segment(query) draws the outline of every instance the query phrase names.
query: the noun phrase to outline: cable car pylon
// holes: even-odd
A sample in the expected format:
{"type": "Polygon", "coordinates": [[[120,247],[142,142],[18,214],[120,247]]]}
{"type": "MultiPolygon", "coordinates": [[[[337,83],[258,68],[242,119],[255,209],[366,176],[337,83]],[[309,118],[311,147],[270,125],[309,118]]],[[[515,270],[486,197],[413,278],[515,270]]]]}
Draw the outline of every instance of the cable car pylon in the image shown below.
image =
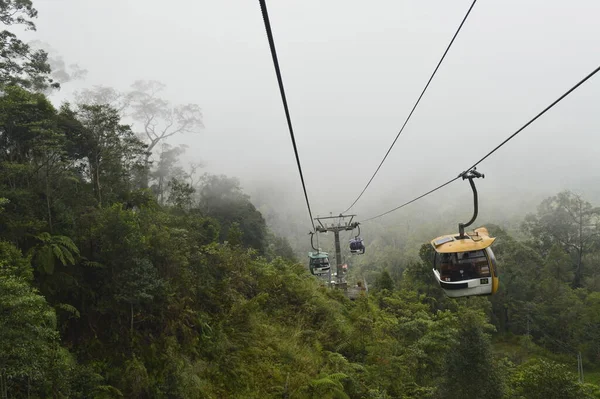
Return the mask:
{"type": "Polygon", "coordinates": [[[359,222],[353,222],[353,218],[357,215],[345,215],[341,214],[338,216],[320,217],[314,218],[319,224],[315,227],[316,232],[322,233],[333,232],[335,241],[336,268],[335,273],[336,278],[335,283],[336,288],[340,289],[347,290],[347,282],[345,277],[346,271],[342,266],[342,259],[339,232],[344,231],[351,231],[358,227],[359,222]],[[328,225],[326,221],[331,219],[339,219],[338,223],[331,223],[328,225]],[[349,222],[342,222],[342,219],[350,218],[349,222]]]}

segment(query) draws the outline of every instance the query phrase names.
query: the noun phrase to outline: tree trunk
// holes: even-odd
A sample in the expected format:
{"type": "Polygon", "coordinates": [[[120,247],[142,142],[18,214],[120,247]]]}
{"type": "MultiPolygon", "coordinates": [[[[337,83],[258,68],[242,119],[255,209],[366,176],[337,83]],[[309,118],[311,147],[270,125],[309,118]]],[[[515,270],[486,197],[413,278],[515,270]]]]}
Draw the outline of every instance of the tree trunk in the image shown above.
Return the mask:
{"type": "Polygon", "coordinates": [[[581,248],[578,248],[578,260],[576,278],[576,287],[581,287],[581,285],[583,277],[583,268],[582,261],[583,251],[583,247],[579,247],[581,248]]]}
{"type": "Polygon", "coordinates": [[[100,167],[99,154],[96,152],[95,157],[93,163],[90,159],[90,170],[92,181],[93,189],[95,193],[98,204],[101,209],[102,205],[102,197],[101,193],[100,174],[100,167]]]}
{"type": "Polygon", "coordinates": [[[148,188],[149,184],[149,171],[150,165],[149,167],[150,162],[149,159],[151,154],[150,153],[145,156],[144,165],[144,169],[141,184],[141,188],[145,189],[148,188]]]}
{"type": "Polygon", "coordinates": [[[46,177],[46,194],[45,192],[46,199],[48,218],[48,222],[49,228],[51,235],[53,232],[53,228],[51,210],[50,198],[49,193],[50,189],[49,184],[49,178],[47,174],[46,177]]]}
{"type": "Polygon", "coordinates": [[[98,202],[100,209],[102,206],[102,199],[100,181],[99,170],[99,166],[97,166],[96,169],[96,180],[97,196],[98,202]]]}
{"type": "Polygon", "coordinates": [[[8,399],[8,387],[6,375],[3,373],[1,374],[0,375],[0,384],[2,399],[8,399]]]}
{"type": "Polygon", "coordinates": [[[583,228],[584,224],[583,216],[582,201],[578,196],[579,229],[579,233],[577,249],[577,266],[575,276],[575,287],[581,287],[583,276],[583,270],[582,260],[584,248],[583,228]]]}
{"type": "Polygon", "coordinates": [[[131,337],[133,337],[134,325],[134,310],[133,303],[130,304],[131,314],[131,318],[130,329],[131,337]]]}
{"type": "Polygon", "coordinates": [[[158,186],[159,204],[162,205],[164,205],[164,191],[163,187],[164,183],[164,177],[162,176],[159,177],[158,186]]]}
{"type": "Polygon", "coordinates": [[[150,142],[147,149],[147,155],[145,156],[144,169],[144,175],[142,181],[142,188],[148,188],[149,184],[150,156],[151,158],[152,154],[153,148],[157,145],[161,138],[157,138],[150,141],[150,142]]]}

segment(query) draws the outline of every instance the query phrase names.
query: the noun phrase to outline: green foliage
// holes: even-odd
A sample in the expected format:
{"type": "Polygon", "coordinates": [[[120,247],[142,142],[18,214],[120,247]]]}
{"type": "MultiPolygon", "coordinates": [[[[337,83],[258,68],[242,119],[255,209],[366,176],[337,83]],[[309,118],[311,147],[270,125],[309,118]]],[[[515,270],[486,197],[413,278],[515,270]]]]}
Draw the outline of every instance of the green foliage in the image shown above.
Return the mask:
{"type": "Polygon", "coordinates": [[[272,232],[268,232],[267,239],[267,252],[266,254],[268,259],[272,260],[277,257],[281,257],[286,260],[296,262],[297,260],[294,251],[289,242],[287,238],[274,235],[272,232]]]}
{"type": "Polygon", "coordinates": [[[341,399],[349,399],[349,396],[344,391],[344,387],[341,381],[349,377],[342,373],[336,373],[313,380],[306,387],[302,387],[297,395],[292,395],[292,398],[296,397],[308,398],[341,399]]]}
{"type": "Polygon", "coordinates": [[[572,193],[568,191],[564,191],[555,196],[547,198],[540,204],[536,215],[528,215],[523,224],[523,229],[533,238],[536,245],[545,253],[554,245],[561,245],[564,250],[572,255],[574,266],[574,283],[577,287],[582,283],[584,273],[583,256],[600,243],[600,207],[594,207],[578,195],[572,193]]]}
{"type": "Polygon", "coordinates": [[[180,181],[174,178],[168,183],[168,187],[170,191],[169,195],[168,202],[169,203],[177,208],[182,209],[189,210],[192,206],[193,200],[192,195],[194,194],[195,190],[190,184],[180,181]]]}
{"type": "MultiPolygon", "coordinates": [[[[49,76],[51,72],[47,53],[41,50],[34,51],[13,33],[4,29],[0,34],[0,41],[2,60],[0,67],[0,85],[19,85],[29,89],[41,91],[49,87],[58,88],[59,84],[53,81],[49,76]]],[[[32,0],[5,0],[0,3],[0,21],[4,26],[22,25],[28,30],[35,30],[35,24],[30,20],[37,17],[37,10],[33,7],[32,0]]]]}
{"type": "Polygon", "coordinates": [[[1,214],[4,210],[4,205],[8,204],[10,201],[8,199],[0,197],[0,212],[1,214]]]}
{"type": "Polygon", "coordinates": [[[557,244],[554,244],[550,249],[546,258],[544,269],[544,273],[545,275],[562,282],[569,283],[572,281],[574,273],[573,274],[572,262],[570,258],[563,248],[557,244]]]}
{"type": "Polygon", "coordinates": [[[24,258],[20,250],[10,243],[4,241],[0,241],[0,276],[8,276],[17,278],[24,281],[31,281],[33,277],[32,269],[31,268],[29,258],[24,258]]]}
{"type": "Polygon", "coordinates": [[[250,201],[248,196],[242,192],[237,179],[224,176],[219,176],[205,175],[203,184],[199,192],[200,208],[207,215],[216,219],[223,227],[221,234],[221,241],[227,238],[228,231],[235,222],[242,233],[242,240],[243,244],[256,249],[259,253],[264,254],[266,249],[267,230],[265,221],[261,214],[250,201]]]}
{"type": "MultiPolygon", "coordinates": [[[[68,138],[75,144],[75,155],[82,158],[86,161],[82,171],[91,181],[94,194],[99,205],[108,200],[112,202],[118,200],[120,192],[127,191],[134,187],[139,174],[145,174],[146,167],[144,160],[147,153],[147,146],[135,136],[128,125],[121,124],[119,112],[115,109],[107,105],[81,105],[75,114],[80,126],[72,131],[68,138]]],[[[64,109],[62,113],[69,114],[70,109],[64,109]]]]}
{"type": "Polygon", "coordinates": [[[230,226],[227,233],[227,241],[230,245],[235,246],[240,246],[242,243],[243,232],[241,230],[239,226],[239,223],[235,222],[233,222],[230,226]]]}
{"type": "Polygon", "coordinates": [[[126,361],[124,365],[123,385],[128,386],[128,397],[142,397],[146,395],[150,388],[150,379],[146,368],[142,362],[135,357],[134,358],[126,361]]]}
{"type": "Polygon", "coordinates": [[[157,271],[148,259],[139,259],[133,258],[131,264],[125,269],[120,271],[116,284],[116,288],[115,299],[124,301],[129,304],[139,304],[151,302],[159,289],[161,288],[162,283],[158,275],[157,271]]]}
{"type": "Polygon", "coordinates": [[[486,325],[485,316],[470,309],[465,309],[459,314],[461,327],[457,333],[458,345],[448,353],[445,364],[444,377],[440,385],[439,394],[440,398],[448,399],[455,398],[473,399],[478,398],[502,398],[504,394],[504,387],[501,374],[493,360],[490,341],[485,332],[486,325]]]}
{"type": "Polygon", "coordinates": [[[29,250],[33,263],[39,271],[49,274],[53,274],[56,260],[64,266],[75,264],[75,256],[79,256],[79,251],[77,247],[69,237],[63,236],[53,236],[46,232],[42,232],[34,237],[39,242],[29,250]]]}
{"type": "Polygon", "coordinates": [[[0,274],[0,309],[2,313],[0,320],[0,363],[2,367],[0,377],[4,380],[4,384],[20,385],[27,381],[34,381],[38,385],[53,381],[55,386],[66,378],[70,355],[61,349],[55,347],[58,337],[56,330],[56,318],[54,312],[42,296],[25,281],[21,278],[7,274],[0,274]]]}
{"type": "Polygon", "coordinates": [[[514,392],[515,397],[530,399],[545,399],[549,398],[574,399],[581,399],[597,397],[591,395],[585,387],[577,381],[577,376],[565,365],[541,359],[537,359],[520,365],[511,376],[510,383],[514,392]]]}
{"type": "MultiPolygon", "coordinates": [[[[449,299],[432,279],[433,247],[425,242],[436,226],[375,228],[367,253],[348,262],[354,279],[368,281],[372,291],[351,301],[340,291],[324,287],[295,260],[294,251],[301,245],[272,231],[298,232],[293,216],[279,217],[263,202],[261,207],[271,224],[281,219],[287,228],[269,225],[235,178],[205,174],[200,181],[177,164],[183,149],[166,146],[166,137],[202,127],[198,106],[172,107],[151,92],[163,87],[156,82],[137,82],[130,97],[134,119],[145,121],[146,145],[122,121],[120,110],[103,100],[55,109],[45,96],[7,85],[0,100],[0,373],[0,393],[3,397],[144,398],[478,398],[594,397],[600,388],[593,384],[578,384],[571,373],[574,352],[582,352],[586,369],[600,367],[600,253],[597,239],[598,209],[571,193],[561,193],[543,202],[536,213],[524,222],[528,243],[496,226],[488,226],[497,239],[494,245],[500,272],[500,291],[492,298],[449,299]],[[151,165],[151,151],[160,141],[164,149],[156,166],[151,165]],[[512,345],[519,348],[495,357],[490,335],[497,337],[495,354],[512,345]]],[[[44,54],[39,54],[36,68],[19,71],[23,64],[0,66],[0,78],[27,87],[44,86],[44,54]]],[[[28,0],[0,1],[0,22],[25,23],[37,14],[28,0]]],[[[24,57],[30,49],[22,47],[8,57],[24,57]]],[[[18,45],[9,34],[5,46],[18,45]]]]}
{"type": "MultiPolygon", "coordinates": [[[[152,190],[157,197],[160,204],[164,204],[167,197],[169,197],[170,186],[176,185],[185,178],[186,172],[178,165],[179,157],[185,150],[184,146],[172,147],[165,143],[163,143],[159,159],[155,170],[150,173],[150,177],[156,182],[152,186],[152,190]]],[[[178,203],[182,201],[174,199],[178,196],[173,196],[173,202],[178,203]]],[[[194,193],[191,191],[190,195],[194,193]]]]}
{"type": "Polygon", "coordinates": [[[386,290],[393,291],[394,289],[394,282],[391,277],[388,271],[384,270],[376,280],[374,285],[375,289],[380,290],[386,290]]]}

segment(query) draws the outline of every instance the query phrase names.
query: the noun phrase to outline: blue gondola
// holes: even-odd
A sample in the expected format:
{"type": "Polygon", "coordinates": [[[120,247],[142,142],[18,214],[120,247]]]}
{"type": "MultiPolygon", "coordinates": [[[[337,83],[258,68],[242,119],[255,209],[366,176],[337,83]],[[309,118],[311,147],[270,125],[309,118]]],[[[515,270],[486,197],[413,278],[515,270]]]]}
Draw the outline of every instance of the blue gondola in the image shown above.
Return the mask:
{"type": "Polygon", "coordinates": [[[351,253],[356,254],[364,254],[365,252],[365,247],[363,241],[363,239],[358,236],[350,240],[350,249],[351,253]]]}
{"type": "Polygon", "coordinates": [[[354,238],[349,241],[350,243],[350,252],[353,254],[364,254],[366,249],[363,240],[360,236],[360,226],[357,222],[356,225],[357,229],[358,227],[358,233],[354,238]]]}

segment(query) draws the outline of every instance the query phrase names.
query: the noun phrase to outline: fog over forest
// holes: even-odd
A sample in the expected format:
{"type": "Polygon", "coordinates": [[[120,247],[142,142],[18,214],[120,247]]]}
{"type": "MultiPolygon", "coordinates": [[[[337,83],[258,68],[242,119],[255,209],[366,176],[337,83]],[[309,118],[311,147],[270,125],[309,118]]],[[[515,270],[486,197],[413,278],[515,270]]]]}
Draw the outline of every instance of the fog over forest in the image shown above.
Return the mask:
{"type": "Polygon", "coordinates": [[[0,399],[76,398],[81,399],[280,399],[513,399],[600,399],[600,66],[600,4],[597,0],[461,1],[436,0],[316,1],[0,0],[0,399]],[[474,215],[473,178],[480,194],[474,215]]]}
{"type": "MultiPolygon", "coordinates": [[[[195,103],[202,108],[204,128],[197,133],[172,136],[168,143],[188,145],[181,164],[203,162],[202,172],[239,176],[245,191],[289,215],[306,231],[310,226],[258,3],[238,1],[225,2],[183,1],[164,3],[138,0],[116,1],[39,0],[35,3],[40,15],[36,32],[25,32],[22,37],[51,45],[51,53],[88,71],[82,78],[71,80],[50,97],[56,104],[73,100],[75,93],[101,85],[125,92],[135,80],[155,80],[166,84],[162,96],[174,104],[195,103]]],[[[471,2],[417,2],[377,1],[366,6],[358,1],[330,1],[325,3],[311,0],[269,4],[271,20],[309,196],[315,215],[337,214],[347,208],[368,181],[399,129],[471,2]]],[[[396,206],[459,174],[592,70],[599,62],[600,26],[596,21],[600,6],[596,1],[512,1],[477,3],[421,103],[377,176],[352,212],[364,219],[396,206]]],[[[487,177],[479,182],[483,218],[500,218],[533,209],[540,199],[567,188],[592,201],[600,200],[599,171],[593,164],[598,155],[600,80],[593,78],[478,167],[487,177]]],[[[458,199],[470,196],[468,184],[455,184],[381,222],[390,224],[419,211],[436,218],[440,210],[456,208],[458,199]]]]}

